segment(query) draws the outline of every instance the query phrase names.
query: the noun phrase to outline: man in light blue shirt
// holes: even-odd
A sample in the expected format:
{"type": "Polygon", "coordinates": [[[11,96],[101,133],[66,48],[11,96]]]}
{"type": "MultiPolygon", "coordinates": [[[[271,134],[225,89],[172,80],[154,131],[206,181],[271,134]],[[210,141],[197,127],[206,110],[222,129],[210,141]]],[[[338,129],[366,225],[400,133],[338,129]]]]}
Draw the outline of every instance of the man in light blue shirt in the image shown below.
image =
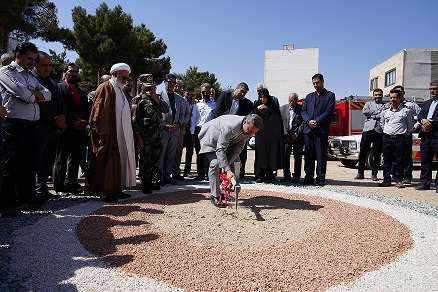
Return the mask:
{"type": "Polygon", "coordinates": [[[35,142],[38,138],[35,134],[35,126],[40,117],[39,103],[51,100],[51,93],[47,88],[43,87],[30,71],[33,67],[38,51],[34,43],[26,42],[17,45],[15,52],[15,61],[0,69],[0,94],[2,98],[2,103],[7,112],[7,119],[0,124],[3,143],[2,150],[0,154],[0,186],[1,200],[0,205],[4,209],[0,211],[2,216],[16,215],[17,203],[28,203],[35,199],[35,178],[37,151],[35,142]]]}
{"type": "MultiPolygon", "coordinates": [[[[405,150],[403,154],[403,184],[410,185],[412,181],[413,162],[412,155],[412,132],[411,134],[406,135],[405,150]]],[[[414,114],[413,115],[412,120],[415,121],[421,109],[415,102],[405,100],[405,91],[403,86],[397,85],[392,89],[400,91],[402,95],[401,100],[401,104],[408,108],[412,110],[414,114]]]]}
{"type": "Polygon", "coordinates": [[[403,188],[404,186],[402,181],[403,177],[403,155],[406,145],[406,136],[412,134],[413,124],[414,126],[413,119],[414,112],[401,103],[402,93],[398,90],[391,89],[390,94],[390,107],[382,111],[380,121],[381,126],[383,130],[383,156],[384,160],[383,169],[383,174],[384,180],[379,186],[386,187],[391,186],[391,181],[393,178],[396,182],[396,187],[403,188]],[[391,179],[391,169],[394,163],[394,173],[391,179]]]}

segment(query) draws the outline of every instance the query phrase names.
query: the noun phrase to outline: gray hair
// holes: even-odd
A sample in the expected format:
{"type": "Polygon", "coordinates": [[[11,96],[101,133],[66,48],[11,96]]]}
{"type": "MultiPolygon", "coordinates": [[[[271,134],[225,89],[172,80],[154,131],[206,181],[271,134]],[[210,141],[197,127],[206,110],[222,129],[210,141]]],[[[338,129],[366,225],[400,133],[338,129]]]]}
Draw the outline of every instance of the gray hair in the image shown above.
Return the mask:
{"type": "Polygon", "coordinates": [[[263,128],[263,120],[259,115],[255,114],[250,114],[245,117],[245,123],[247,123],[251,124],[256,128],[260,130],[264,129],[263,128]]]}
{"type": "Polygon", "coordinates": [[[1,55],[0,60],[0,67],[9,65],[15,58],[15,55],[13,53],[9,52],[1,55]]]}
{"type": "Polygon", "coordinates": [[[211,89],[211,85],[210,84],[206,82],[207,83],[203,83],[201,86],[201,88],[204,87],[210,87],[211,89]]]}

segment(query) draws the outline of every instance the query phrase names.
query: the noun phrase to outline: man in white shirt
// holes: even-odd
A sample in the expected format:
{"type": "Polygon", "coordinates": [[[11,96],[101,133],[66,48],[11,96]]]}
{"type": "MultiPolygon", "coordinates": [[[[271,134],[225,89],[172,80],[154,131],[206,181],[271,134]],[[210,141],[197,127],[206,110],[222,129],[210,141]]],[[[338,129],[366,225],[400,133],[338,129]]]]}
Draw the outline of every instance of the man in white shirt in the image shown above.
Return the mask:
{"type": "Polygon", "coordinates": [[[194,138],[195,145],[195,149],[197,156],[197,176],[194,180],[205,180],[207,173],[207,162],[203,153],[199,153],[201,147],[198,135],[200,131],[202,126],[207,122],[211,120],[215,117],[216,102],[210,98],[211,88],[210,84],[204,83],[201,87],[201,99],[198,103],[193,106],[192,111],[191,124],[190,131],[194,138]]]}

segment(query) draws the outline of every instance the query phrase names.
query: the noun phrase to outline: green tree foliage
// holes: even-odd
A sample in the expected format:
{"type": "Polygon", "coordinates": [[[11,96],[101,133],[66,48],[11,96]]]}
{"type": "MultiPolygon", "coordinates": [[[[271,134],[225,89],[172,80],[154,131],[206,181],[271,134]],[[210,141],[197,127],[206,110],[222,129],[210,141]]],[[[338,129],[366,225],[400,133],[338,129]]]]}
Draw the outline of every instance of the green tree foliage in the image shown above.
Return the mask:
{"type": "Polygon", "coordinates": [[[207,71],[203,72],[198,71],[198,67],[194,66],[190,66],[184,74],[177,74],[179,78],[182,82],[183,87],[186,88],[191,87],[195,89],[195,95],[198,99],[200,96],[200,86],[204,83],[208,83],[214,88],[216,93],[216,97],[218,96],[221,90],[221,87],[217,80],[214,74],[207,71]]]}
{"type": "Polygon", "coordinates": [[[49,50],[49,54],[51,57],[54,67],[53,66],[52,78],[57,81],[60,81],[62,78],[64,68],[71,62],[66,58],[66,53],[65,49],[62,53],[57,54],[54,50],[49,50]]]}
{"type": "Polygon", "coordinates": [[[41,38],[46,41],[63,41],[67,46],[71,41],[71,35],[68,29],[58,27],[57,9],[53,2],[45,0],[14,0],[5,2],[0,5],[0,52],[6,51],[9,37],[13,37],[19,41],[23,41],[33,38],[41,38]]]}
{"type": "Polygon", "coordinates": [[[83,7],[74,7],[72,15],[74,25],[72,33],[75,40],[71,47],[80,55],[78,63],[81,66],[83,79],[91,81],[96,85],[100,76],[104,74],[108,74],[111,67],[114,63],[125,62],[131,66],[132,74],[134,78],[143,73],[152,73],[156,82],[161,83],[164,79],[165,75],[169,72],[171,67],[170,58],[161,56],[165,53],[167,47],[162,39],[156,39],[155,35],[142,24],[138,26],[134,26],[131,16],[125,13],[120,5],[111,10],[104,2],[96,10],[95,15],[89,15],[83,7]]]}

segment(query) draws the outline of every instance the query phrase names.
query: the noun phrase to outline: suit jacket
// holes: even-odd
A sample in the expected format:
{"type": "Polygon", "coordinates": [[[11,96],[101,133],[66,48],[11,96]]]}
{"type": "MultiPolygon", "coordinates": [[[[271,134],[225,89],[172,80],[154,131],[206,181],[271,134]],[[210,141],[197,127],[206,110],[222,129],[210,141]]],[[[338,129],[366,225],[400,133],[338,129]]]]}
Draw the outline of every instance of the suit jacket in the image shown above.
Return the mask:
{"type": "MultiPolygon", "coordinates": [[[[426,133],[420,130],[419,137],[421,138],[425,137],[429,138],[438,139],[438,105],[437,105],[434,111],[432,118],[432,127],[429,132],[426,133]]],[[[423,119],[427,119],[428,113],[433,100],[434,99],[429,99],[422,104],[420,112],[418,115],[418,121],[420,121],[423,119]]]]}
{"type": "Polygon", "coordinates": [[[234,115],[224,115],[208,122],[203,125],[198,136],[200,141],[201,148],[200,153],[216,152],[219,166],[227,171],[231,170],[231,163],[237,160],[245,145],[251,136],[244,133],[242,128],[245,118],[246,117],[234,115]]]}
{"type": "MultiPolygon", "coordinates": [[[[218,117],[224,115],[229,114],[230,109],[232,104],[233,96],[233,92],[232,90],[229,90],[222,92],[216,102],[216,117],[218,117]]],[[[249,99],[245,98],[241,98],[240,100],[239,98],[239,106],[238,110],[237,115],[241,116],[245,116],[251,113],[253,108],[253,104],[249,99]]]]}
{"type": "Polygon", "coordinates": [[[57,83],[52,78],[42,79],[39,76],[35,75],[42,85],[48,89],[49,89],[52,95],[51,101],[39,104],[40,110],[40,121],[44,121],[52,125],[55,127],[54,121],[55,117],[61,115],[65,115],[64,102],[60,95],[60,90],[57,83]]]}
{"type": "Polygon", "coordinates": [[[69,90],[68,86],[63,81],[58,84],[59,89],[60,97],[63,101],[65,110],[67,127],[72,128],[74,122],[75,122],[79,119],[89,120],[90,113],[91,109],[88,99],[87,95],[85,92],[78,88],[80,94],[81,100],[80,106],[74,103],[73,97],[69,90]]]}
{"type": "Polygon", "coordinates": [[[163,100],[167,103],[169,107],[169,111],[167,113],[163,113],[163,124],[181,124],[185,123],[186,117],[186,104],[184,98],[175,92],[174,91],[175,103],[175,110],[174,117],[173,119],[171,107],[168,95],[166,90],[165,90],[161,92],[161,96],[163,100]]]}
{"type": "Polygon", "coordinates": [[[284,135],[290,132],[295,133],[298,137],[302,134],[304,126],[303,121],[301,114],[302,107],[300,105],[296,105],[294,109],[294,113],[295,113],[292,123],[292,127],[291,128],[289,127],[290,113],[289,108],[289,104],[287,104],[280,107],[280,111],[282,118],[284,131],[284,135]]]}
{"type": "Polygon", "coordinates": [[[303,118],[304,124],[303,134],[314,133],[320,135],[327,135],[328,133],[332,115],[335,109],[335,94],[325,89],[324,90],[321,95],[318,95],[316,91],[307,95],[304,102],[301,113],[303,118]],[[318,125],[315,129],[311,129],[307,123],[311,120],[316,120],[318,125]]]}

